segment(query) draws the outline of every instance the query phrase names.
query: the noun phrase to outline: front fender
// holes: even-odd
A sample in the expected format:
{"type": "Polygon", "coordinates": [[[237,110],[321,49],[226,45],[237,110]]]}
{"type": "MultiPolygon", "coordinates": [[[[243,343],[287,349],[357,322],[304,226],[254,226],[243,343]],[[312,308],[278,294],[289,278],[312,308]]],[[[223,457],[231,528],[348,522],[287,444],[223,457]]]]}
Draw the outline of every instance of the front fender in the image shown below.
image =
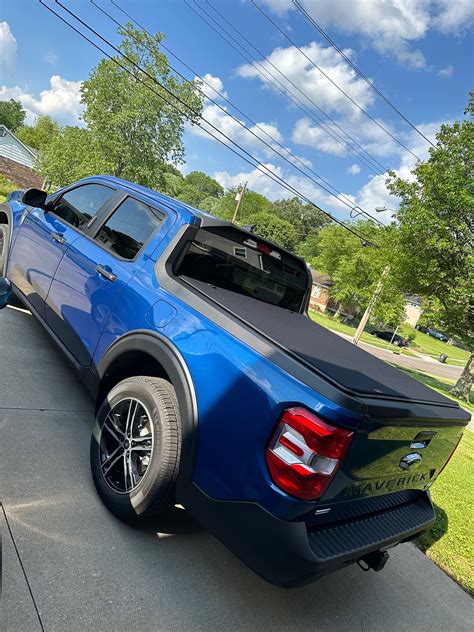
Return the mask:
{"type": "Polygon", "coordinates": [[[180,409],[182,432],[182,458],[178,486],[178,498],[181,485],[186,485],[190,483],[193,475],[197,444],[197,435],[198,417],[196,395],[191,376],[187,366],[179,351],[167,338],[156,332],[149,330],[137,330],[127,333],[116,340],[104,354],[97,366],[97,373],[100,380],[105,378],[108,370],[117,359],[124,354],[131,351],[146,353],[159,363],[169,377],[176,393],[180,409]]]}

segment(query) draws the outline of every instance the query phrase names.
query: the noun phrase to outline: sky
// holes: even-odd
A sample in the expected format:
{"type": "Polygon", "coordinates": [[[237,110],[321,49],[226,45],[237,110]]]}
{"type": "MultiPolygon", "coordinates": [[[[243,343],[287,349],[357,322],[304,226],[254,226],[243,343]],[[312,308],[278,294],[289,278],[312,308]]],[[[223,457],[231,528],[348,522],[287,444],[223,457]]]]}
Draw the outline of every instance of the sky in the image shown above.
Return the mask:
{"type": "MultiPolygon", "coordinates": [[[[381,98],[370,82],[431,142],[441,124],[462,118],[474,76],[473,38],[474,4],[471,0],[299,0],[300,5],[369,81],[365,81],[303,14],[293,0],[113,0],[151,32],[164,32],[166,46],[193,70],[188,69],[170,55],[170,63],[189,79],[204,77],[206,95],[202,116],[264,165],[259,170],[231,152],[227,147],[210,138],[202,128],[187,126],[184,138],[186,153],[182,173],[198,170],[208,173],[227,188],[248,182],[248,187],[275,200],[294,195],[264,175],[270,171],[313,202],[344,220],[362,209],[387,221],[392,212],[375,214],[375,207],[397,208],[397,199],[389,195],[385,185],[387,168],[408,179],[417,159],[426,160],[430,144],[381,98]],[[220,36],[195,13],[224,26],[230,35],[220,36]],[[248,50],[241,54],[238,41],[248,50]]],[[[40,114],[50,115],[64,125],[81,125],[80,86],[102,55],[35,0],[0,0],[0,99],[19,98],[31,123],[40,114]]],[[[88,0],[60,0],[116,45],[119,40],[115,25],[88,0]]],[[[93,0],[122,22],[126,19],[110,0],[93,0]]],[[[43,1],[61,12],[54,0],[43,1]]]]}

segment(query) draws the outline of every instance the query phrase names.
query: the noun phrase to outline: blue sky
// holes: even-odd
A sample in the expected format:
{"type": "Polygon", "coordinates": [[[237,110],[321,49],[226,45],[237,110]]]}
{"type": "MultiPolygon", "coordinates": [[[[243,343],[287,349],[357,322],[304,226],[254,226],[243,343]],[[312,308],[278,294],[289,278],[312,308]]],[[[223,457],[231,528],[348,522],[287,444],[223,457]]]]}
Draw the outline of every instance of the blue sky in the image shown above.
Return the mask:
{"type": "MultiPolygon", "coordinates": [[[[333,137],[342,127],[377,161],[407,177],[417,160],[361,112],[308,61],[308,57],[386,129],[423,160],[427,155],[428,143],[397,116],[353,70],[302,15],[291,0],[255,0],[307,56],[302,55],[254,6],[250,0],[196,0],[198,4],[219,21],[213,5],[263,54],[254,52],[261,66],[250,65],[205,24],[182,0],[115,0],[151,31],[164,31],[167,46],[260,126],[253,130],[273,145],[273,138],[299,158],[297,163],[304,171],[308,167],[324,177],[344,198],[331,196],[275,154],[213,104],[207,100],[203,115],[308,198],[346,219],[352,203],[372,213],[375,206],[397,206],[386,191],[384,170],[379,167],[377,176],[333,137]],[[266,81],[269,72],[309,107],[304,113],[266,81]],[[315,108],[314,103],[337,123],[338,129],[315,108]],[[324,128],[315,122],[314,113],[327,122],[324,128]]],[[[432,139],[441,123],[461,118],[469,89],[473,87],[473,42],[474,2],[466,0],[300,0],[301,5],[311,14],[345,53],[424,134],[432,139]]],[[[0,4],[0,98],[20,98],[31,121],[36,114],[49,114],[64,124],[80,124],[79,87],[101,55],[39,4],[38,0],[3,0],[0,4]]],[[[185,131],[186,161],[182,171],[203,170],[228,187],[249,180],[249,187],[276,199],[290,194],[196,128],[185,131]]],[[[88,0],[61,0],[115,43],[117,38],[113,25],[88,0]]],[[[249,128],[253,125],[214,93],[211,96],[249,128]]],[[[96,1],[123,22],[124,18],[109,0],[96,1]]],[[[194,75],[172,60],[178,69],[191,79],[194,75]]],[[[44,0],[59,9],[53,0],[44,0]]]]}

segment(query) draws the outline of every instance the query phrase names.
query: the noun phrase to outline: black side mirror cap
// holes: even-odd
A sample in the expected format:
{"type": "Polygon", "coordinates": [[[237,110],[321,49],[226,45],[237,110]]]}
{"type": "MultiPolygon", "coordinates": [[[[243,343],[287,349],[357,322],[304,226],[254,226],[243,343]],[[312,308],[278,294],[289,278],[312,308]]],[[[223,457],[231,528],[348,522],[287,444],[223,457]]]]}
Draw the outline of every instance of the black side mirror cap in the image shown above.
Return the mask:
{"type": "Polygon", "coordinates": [[[45,209],[46,203],[47,193],[42,190],[34,188],[29,188],[22,193],[21,201],[28,206],[36,207],[45,209]]]}

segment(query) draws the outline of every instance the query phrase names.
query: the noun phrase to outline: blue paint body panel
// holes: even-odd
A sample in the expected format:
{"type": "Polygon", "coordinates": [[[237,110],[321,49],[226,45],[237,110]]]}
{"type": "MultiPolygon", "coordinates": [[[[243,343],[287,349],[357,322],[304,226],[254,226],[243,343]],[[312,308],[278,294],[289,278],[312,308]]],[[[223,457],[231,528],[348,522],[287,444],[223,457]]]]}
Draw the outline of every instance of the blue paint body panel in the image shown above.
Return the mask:
{"type": "MultiPolygon", "coordinates": [[[[182,203],[145,188],[107,176],[82,180],[81,184],[92,182],[106,184],[155,206],[166,214],[166,220],[134,261],[124,261],[105,249],[87,235],[82,234],[53,215],[40,209],[31,209],[24,218],[19,232],[19,217],[26,209],[17,200],[9,200],[15,211],[12,245],[7,274],[12,281],[26,296],[80,365],[96,367],[113,344],[123,335],[138,330],[156,331],[165,336],[184,359],[195,389],[199,423],[197,452],[193,480],[205,494],[215,499],[255,501],[268,511],[288,520],[308,510],[308,504],[292,498],[275,487],[270,480],[264,460],[264,448],[282,410],[292,404],[299,403],[333,421],[356,426],[360,420],[357,415],[336,405],[315,392],[178,298],[159,286],[154,270],[155,264],[179,228],[199,221],[205,214],[182,203]],[[113,285],[96,273],[96,264],[107,266],[118,276],[113,285]],[[52,230],[66,237],[66,245],[56,244],[50,237],[52,230]]],[[[57,198],[67,188],[50,197],[57,198]]]]}

